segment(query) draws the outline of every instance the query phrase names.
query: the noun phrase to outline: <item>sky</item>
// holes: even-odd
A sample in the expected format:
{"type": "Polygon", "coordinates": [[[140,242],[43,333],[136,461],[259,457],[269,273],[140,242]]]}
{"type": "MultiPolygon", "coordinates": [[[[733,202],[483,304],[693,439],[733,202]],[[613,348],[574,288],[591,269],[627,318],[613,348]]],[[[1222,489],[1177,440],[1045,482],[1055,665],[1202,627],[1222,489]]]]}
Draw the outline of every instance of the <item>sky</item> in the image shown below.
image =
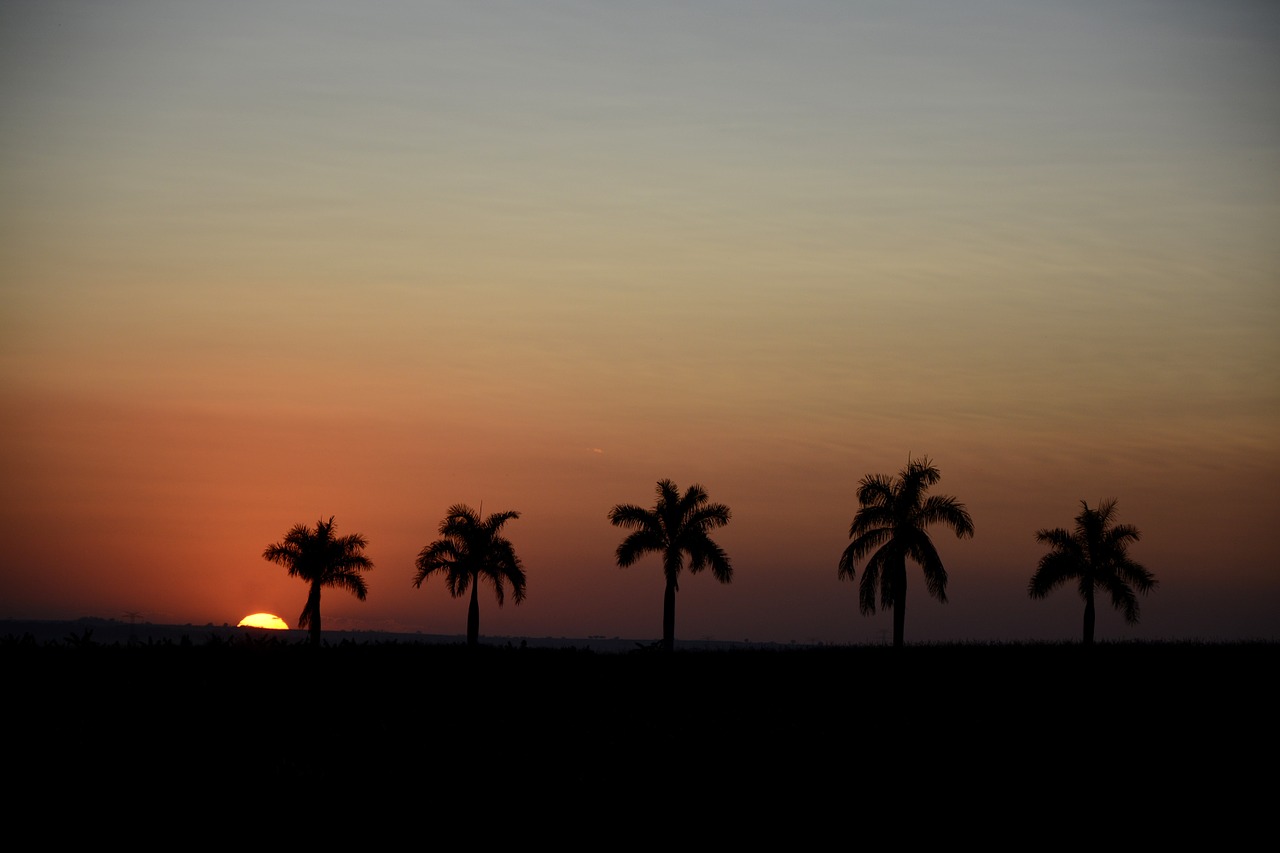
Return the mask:
{"type": "Polygon", "coordinates": [[[293,526],[327,519],[368,539],[367,600],[331,588],[321,598],[325,629],[463,634],[467,608],[437,577],[413,588],[414,562],[452,504],[521,514],[504,528],[528,572],[527,598],[519,607],[481,588],[481,636],[660,638],[664,579],[656,555],[619,569],[607,510],[619,502],[652,506],[658,479],[700,485],[733,516],[715,536],[734,564],[731,584],[684,572],[677,597],[676,640],[874,643],[892,635],[892,612],[859,613],[856,583],[837,578],[861,479],[927,455],[943,474],[933,491],[964,502],[976,528],[972,540],[931,529],[950,578],[947,604],[928,597],[919,567],[909,566],[906,642],[1076,641],[1084,607],[1073,586],[1032,601],[1026,586],[1043,551],[1036,530],[1070,526],[1083,501],[1117,500],[1117,519],[1142,531],[1130,554],[1158,578],[1133,627],[1106,603],[1098,609],[1098,640],[1273,640],[1280,637],[1280,491],[1280,4],[1234,0],[1028,0],[388,2],[6,0],[0,7],[0,468],[0,618],[140,617],[157,624],[223,625],[265,611],[296,625],[307,587],[261,556],[293,526]]]}

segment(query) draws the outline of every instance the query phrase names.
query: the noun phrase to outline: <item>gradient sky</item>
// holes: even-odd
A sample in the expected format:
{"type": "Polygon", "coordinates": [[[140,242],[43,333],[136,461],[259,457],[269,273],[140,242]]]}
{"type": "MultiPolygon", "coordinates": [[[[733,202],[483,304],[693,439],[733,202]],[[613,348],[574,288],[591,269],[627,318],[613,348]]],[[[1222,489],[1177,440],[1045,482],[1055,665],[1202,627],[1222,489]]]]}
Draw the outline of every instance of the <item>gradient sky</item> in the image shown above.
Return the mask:
{"type": "Polygon", "coordinates": [[[735,515],[717,538],[735,564],[732,585],[685,573],[677,600],[676,639],[878,642],[891,632],[891,614],[859,615],[856,584],[836,579],[861,478],[927,454],[975,520],[973,540],[934,531],[951,578],[947,605],[927,597],[919,568],[911,566],[906,641],[1078,640],[1083,606],[1074,587],[1033,602],[1025,590],[1040,554],[1036,529],[1071,525],[1081,502],[1117,498],[1120,520],[1143,531],[1132,554],[1160,579],[1135,628],[1104,605],[1096,634],[1104,639],[1277,639],[1280,634],[1280,491],[1280,4],[1231,0],[896,0],[881,2],[239,2],[6,0],[0,7],[0,530],[0,618],[112,617],[218,626],[264,610],[296,623],[307,589],[260,555],[292,526],[335,515],[339,531],[369,537],[369,599],[325,591],[325,628],[463,633],[467,608],[435,578],[413,589],[414,560],[451,504],[522,512],[506,529],[528,569],[528,600],[502,608],[482,589],[481,635],[659,638],[663,584],[657,557],[618,569],[611,505],[652,502],[657,479],[700,484],[735,515]]]}

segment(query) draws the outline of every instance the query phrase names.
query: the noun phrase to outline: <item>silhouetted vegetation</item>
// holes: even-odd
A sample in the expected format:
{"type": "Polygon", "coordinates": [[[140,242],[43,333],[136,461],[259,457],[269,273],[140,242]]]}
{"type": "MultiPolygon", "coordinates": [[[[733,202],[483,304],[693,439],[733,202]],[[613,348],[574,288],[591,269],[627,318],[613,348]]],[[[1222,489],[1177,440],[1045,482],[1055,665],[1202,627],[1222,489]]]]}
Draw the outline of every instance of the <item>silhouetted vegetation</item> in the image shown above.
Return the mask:
{"type": "Polygon", "coordinates": [[[354,534],[339,537],[334,535],[334,516],[327,521],[321,519],[313,530],[303,524],[295,525],[282,541],[268,546],[263,553],[264,559],[285,567],[290,577],[300,577],[309,584],[308,597],[298,621],[298,627],[310,630],[312,645],[319,645],[321,641],[321,617],[320,604],[322,587],[329,586],[347,589],[363,602],[367,597],[367,584],[360,573],[373,568],[373,563],[363,552],[368,543],[362,535],[354,534]]]}
{"type": "Polygon", "coordinates": [[[1088,646],[1094,642],[1095,617],[1095,592],[1099,590],[1109,595],[1114,607],[1121,612],[1128,624],[1137,624],[1140,611],[1135,593],[1147,594],[1159,583],[1150,571],[1129,557],[1128,545],[1141,539],[1137,527],[1126,524],[1113,524],[1117,502],[1113,499],[1103,501],[1093,510],[1082,500],[1082,511],[1075,517],[1076,527],[1071,531],[1062,528],[1042,529],[1036,533],[1037,541],[1050,546],[1051,550],[1041,558],[1028,586],[1030,598],[1044,598],[1051,591],[1072,580],[1077,581],[1080,594],[1085,603],[1083,622],[1083,643],[1088,646]]]}
{"type": "Polygon", "coordinates": [[[927,489],[940,481],[940,471],[926,458],[909,461],[896,478],[881,474],[865,476],[859,483],[857,494],[860,505],[848,532],[852,541],[842,554],[838,569],[838,578],[854,580],[856,561],[868,556],[859,587],[859,603],[862,614],[875,614],[877,591],[882,606],[893,609],[894,646],[903,646],[907,581],[906,562],[908,557],[922,566],[929,595],[946,604],[947,573],[926,529],[931,524],[940,523],[952,527],[958,537],[973,537],[973,523],[964,505],[951,496],[926,495],[927,489]]]}
{"type": "Polygon", "coordinates": [[[710,502],[705,490],[698,484],[690,486],[682,496],[674,482],[665,478],[657,483],[657,500],[652,510],[631,504],[617,504],[608,512],[611,524],[632,531],[616,549],[616,562],[621,567],[628,567],[650,551],[661,555],[665,582],[663,605],[663,631],[662,646],[667,652],[674,649],[675,604],[679,578],[686,553],[689,558],[689,570],[692,575],[709,566],[714,577],[722,583],[732,582],[732,567],[728,555],[708,536],[710,531],[727,525],[732,514],[724,504],[710,502]]]}
{"type": "Polygon", "coordinates": [[[457,504],[448,510],[438,529],[441,538],[424,547],[416,559],[417,570],[413,582],[414,587],[419,587],[432,574],[443,573],[451,596],[460,597],[470,591],[467,621],[467,641],[469,646],[477,646],[479,638],[479,616],[478,589],[481,578],[492,584],[500,608],[504,603],[504,583],[511,583],[513,601],[518,605],[525,599],[527,580],[522,564],[511,542],[499,533],[506,522],[520,517],[517,511],[494,512],[482,520],[478,512],[463,504],[457,504]]]}

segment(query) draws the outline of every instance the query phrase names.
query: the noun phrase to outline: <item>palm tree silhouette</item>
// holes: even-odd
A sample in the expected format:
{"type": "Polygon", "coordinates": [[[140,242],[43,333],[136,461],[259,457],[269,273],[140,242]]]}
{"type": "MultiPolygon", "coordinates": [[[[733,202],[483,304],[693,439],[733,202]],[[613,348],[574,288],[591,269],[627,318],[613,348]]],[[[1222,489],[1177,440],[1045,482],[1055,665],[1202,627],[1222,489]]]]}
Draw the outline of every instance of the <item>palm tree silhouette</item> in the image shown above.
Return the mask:
{"type": "Polygon", "coordinates": [[[1128,625],[1139,622],[1139,606],[1134,590],[1145,595],[1158,584],[1153,574],[1128,556],[1128,545],[1140,539],[1140,532],[1130,524],[1113,524],[1117,501],[1109,498],[1092,510],[1085,501],[1081,501],[1082,510],[1075,518],[1075,529],[1071,531],[1061,528],[1039,530],[1036,534],[1037,542],[1049,545],[1051,550],[1041,558],[1028,586],[1030,598],[1045,598],[1050,591],[1071,580],[1076,580],[1085,605],[1082,643],[1093,645],[1095,622],[1095,588],[1110,594],[1114,607],[1122,612],[1128,625]]]}
{"type": "Polygon", "coordinates": [[[504,604],[504,582],[511,583],[513,600],[518,605],[524,600],[526,593],[526,574],[511,542],[499,534],[506,521],[520,517],[517,511],[496,512],[482,520],[478,512],[463,504],[450,507],[438,530],[441,538],[424,547],[416,559],[417,570],[413,583],[418,588],[428,576],[437,572],[444,573],[449,593],[456,598],[471,592],[467,622],[467,646],[478,646],[479,628],[478,586],[482,577],[493,584],[499,608],[504,604]]]}
{"type": "Polygon", "coordinates": [[[941,479],[939,469],[926,457],[918,460],[910,459],[896,478],[880,474],[867,476],[860,480],[857,492],[860,507],[851,524],[849,536],[853,541],[844,550],[838,568],[838,578],[854,580],[856,562],[869,555],[859,587],[859,609],[864,615],[876,612],[876,593],[879,588],[881,606],[894,609],[894,647],[903,646],[907,581],[906,561],[909,557],[923,568],[928,593],[946,604],[947,574],[936,549],[926,530],[930,524],[941,523],[953,528],[958,538],[972,537],[974,532],[972,521],[964,505],[951,496],[926,495],[927,490],[941,479]]]}
{"type": "Polygon", "coordinates": [[[714,577],[723,584],[732,580],[732,568],[728,555],[708,536],[708,531],[728,525],[731,514],[729,508],[722,504],[709,502],[706,492],[700,485],[691,485],[681,497],[676,484],[667,478],[657,483],[657,500],[653,509],[627,504],[614,505],[608,516],[613,525],[632,531],[616,549],[616,561],[620,567],[629,567],[648,552],[661,553],[665,580],[662,648],[670,652],[674,648],[675,598],[685,553],[689,556],[689,573],[696,573],[709,566],[714,577]]]}
{"type": "Polygon", "coordinates": [[[373,563],[363,552],[368,542],[360,533],[339,537],[334,535],[334,516],[327,521],[321,519],[313,530],[303,524],[296,524],[280,542],[268,546],[262,555],[266,560],[284,566],[290,576],[300,577],[310,585],[308,597],[298,621],[298,628],[310,628],[310,641],[314,647],[321,643],[321,618],[320,607],[321,589],[326,586],[346,588],[361,601],[366,600],[367,588],[361,572],[373,569],[373,563]]]}

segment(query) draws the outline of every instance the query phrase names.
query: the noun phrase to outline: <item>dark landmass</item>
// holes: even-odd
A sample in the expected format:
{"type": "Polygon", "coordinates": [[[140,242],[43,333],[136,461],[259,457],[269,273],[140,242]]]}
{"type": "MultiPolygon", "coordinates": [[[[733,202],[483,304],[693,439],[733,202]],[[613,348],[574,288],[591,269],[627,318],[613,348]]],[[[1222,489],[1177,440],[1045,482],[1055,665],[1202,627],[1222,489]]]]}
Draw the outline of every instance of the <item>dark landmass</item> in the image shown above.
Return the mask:
{"type": "MultiPolygon", "coordinates": [[[[50,643],[110,645],[119,644],[142,645],[168,643],[202,644],[243,639],[268,638],[275,643],[305,643],[310,635],[305,631],[296,629],[280,630],[237,627],[229,624],[171,625],[92,617],[73,620],[0,620],[0,638],[30,638],[41,644],[50,643]]],[[[484,644],[541,648],[575,648],[603,652],[628,652],[655,641],[616,637],[595,636],[587,638],[505,636],[481,638],[484,644]]],[[[465,642],[465,636],[403,632],[326,630],[323,636],[325,645],[368,645],[398,643],[421,644],[459,644],[465,642]]],[[[754,644],[712,640],[696,640],[681,643],[690,649],[777,648],[784,645],[772,643],[754,644]]]]}
{"type": "Polygon", "coordinates": [[[57,640],[10,632],[0,623],[7,731],[38,750],[13,750],[6,772],[22,791],[49,792],[92,783],[98,799],[181,789],[186,807],[256,790],[275,800],[316,808],[325,791],[369,788],[364,806],[401,823],[447,791],[478,810],[486,795],[552,799],[566,806],[661,811],[680,801],[713,812],[756,803],[766,824],[818,808],[818,822],[896,810],[921,796],[952,817],[958,809],[1043,809],[1060,821],[1084,819],[1083,798],[1114,790],[1116,808],[1217,826],[1219,844],[1269,810],[1274,786],[1250,782],[1258,767],[1274,780],[1276,643],[992,644],[698,648],[666,653],[634,640],[630,651],[602,652],[585,646],[373,640],[331,637],[314,649],[298,633],[240,629],[164,637],[106,642],[99,632],[69,630],[57,640]]]}

